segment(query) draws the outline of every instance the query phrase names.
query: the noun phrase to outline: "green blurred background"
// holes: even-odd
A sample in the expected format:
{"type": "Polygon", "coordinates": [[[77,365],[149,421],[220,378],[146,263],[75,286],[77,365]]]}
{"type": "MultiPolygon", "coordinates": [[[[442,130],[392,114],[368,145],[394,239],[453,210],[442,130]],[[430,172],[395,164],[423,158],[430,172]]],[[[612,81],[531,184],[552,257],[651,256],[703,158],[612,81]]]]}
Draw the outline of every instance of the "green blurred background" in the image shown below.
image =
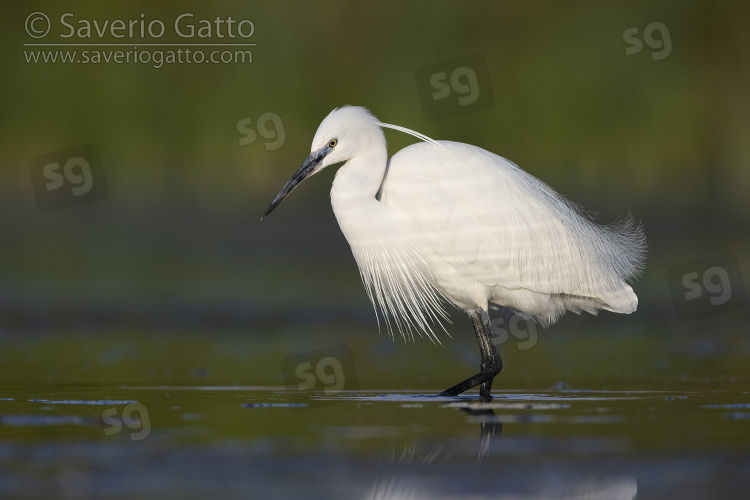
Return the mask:
{"type": "MultiPolygon", "coordinates": [[[[316,127],[332,108],[347,104],[367,106],[380,120],[412,128],[435,138],[471,143],[508,158],[608,222],[629,212],[644,223],[651,250],[645,274],[635,287],[642,305],[634,316],[563,320],[568,329],[596,323],[596,328],[637,328],[662,334],[747,319],[747,309],[726,313],[718,321],[685,323],[675,317],[666,272],[675,266],[729,252],[737,257],[746,276],[750,270],[750,205],[746,196],[750,187],[750,7],[745,2],[444,2],[218,2],[44,2],[5,4],[1,7],[0,158],[0,329],[6,335],[58,330],[95,332],[136,330],[152,336],[165,331],[228,329],[260,335],[283,335],[291,345],[311,333],[357,324],[356,336],[375,335],[376,325],[353,259],[332,215],[328,197],[333,171],[321,173],[298,190],[266,222],[258,222],[263,209],[307,155],[316,127]],[[33,40],[24,30],[25,19],[35,10],[46,13],[54,25],[44,41],[61,42],[59,17],[68,11],[77,20],[161,19],[169,29],[176,16],[189,11],[198,19],[252,19],[252,64],[77,64],[27,63],[33,40]],[[29,172],[33,157],[92,143],[100,152],[109,192],[101,201],[45,213],[38,208],[29,172]],[[415,76],[419,68],[476,53],[487,63],[494,102],[488,109],[434,122],[426,119],[415,76]],[[627,55],[626,29],[638,27],[640,35],[655,20],[666,25],[672,52],[660,59],[651,56],[662,51],[645,43],[640,53],[627,55]],[[253,142],[243,144],[237,123],[250,118],[256,124],[264,113],[277,119],[253,142]]],[[[390,153],[413,142],[411,136],[388,131],[390,153]]],[[[169,33],[157,42],[183,42],[169,33]]],[[[468,331],[468,323],[457,317],[460,329],[468,331]]],[[[330,341],[348,342],[345,334],[330,341]]]]}

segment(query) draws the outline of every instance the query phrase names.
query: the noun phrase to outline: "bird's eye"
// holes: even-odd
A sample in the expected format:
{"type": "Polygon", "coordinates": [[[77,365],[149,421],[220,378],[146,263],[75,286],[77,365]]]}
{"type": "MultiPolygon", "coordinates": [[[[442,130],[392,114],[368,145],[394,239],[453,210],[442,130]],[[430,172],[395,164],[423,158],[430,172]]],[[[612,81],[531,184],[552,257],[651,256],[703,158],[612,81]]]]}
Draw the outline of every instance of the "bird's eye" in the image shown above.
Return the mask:
{"type": "Polygon", "coordinates": [[[330,148],[334,148],[337,144],[338,143],[337,139],[333,139],[329,141],[328,145],[330,148]]]}

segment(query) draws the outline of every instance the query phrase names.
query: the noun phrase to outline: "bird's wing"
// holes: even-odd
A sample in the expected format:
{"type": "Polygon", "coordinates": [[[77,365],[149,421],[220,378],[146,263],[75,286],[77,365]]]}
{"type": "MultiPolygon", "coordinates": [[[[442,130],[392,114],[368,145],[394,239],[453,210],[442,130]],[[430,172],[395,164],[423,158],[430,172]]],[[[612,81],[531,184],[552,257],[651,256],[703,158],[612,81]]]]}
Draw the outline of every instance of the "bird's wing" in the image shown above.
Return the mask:
{"type": "Polygon", "coordinates": [[[459,143],[439,141],[456,155],[451,155],[430,144],[419,143],[403,149],[391,159],[384,184],[382,201],[408,215],[424,240],[438,256],[455,269],[462,277],[471,278],[490,287],[500,286],[509,289],[523,289],[546,294],[563,294],[607,300],[605,296],[623,288],[623,278],[636,271],[607,265],[620,242],[613,241],[606,229],[591,222],[578,210],[543,183],[507,160],[477,147],[459,143]]]}

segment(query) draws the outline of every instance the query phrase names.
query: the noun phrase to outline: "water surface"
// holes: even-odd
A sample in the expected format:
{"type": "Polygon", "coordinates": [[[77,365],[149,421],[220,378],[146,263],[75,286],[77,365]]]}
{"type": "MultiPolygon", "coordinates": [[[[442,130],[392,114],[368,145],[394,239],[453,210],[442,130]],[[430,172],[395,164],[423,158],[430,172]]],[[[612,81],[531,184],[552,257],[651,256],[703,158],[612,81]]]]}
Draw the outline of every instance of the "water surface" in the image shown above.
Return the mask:
{"type": "Polygon", "coordinates": [[[0,493],[3,498],[499,498],[744,498],[750,491],[750,387],[746,362],[747,344],[733,335],[683,338],[643,334],[625,336],[567,332],[542,338],[535,348],[521,353],[511,344],[504,346],[506,369],[496,379],[493,402],[481,403],[475,393],[454,399],[433,395],[473,370],[475,353],[469,338],[457,338],[442,348],[423,343],[406,346],[375,334],[330,329],[294,346],[284,333],[261,335],[241,332],[81,333],[6,335],[1,340],[2,382],[0,386],[0,493]],[[282,367],[288,358],[302,364],[308,352],[312,371],[328,350],[346,367],[341,373],[321,368],[331,384],[304,390],[286,384],[282,367]],[[338,388],[332,379],[348,371],[356,373],[357,388],[338,388]],[[351,360],[342,358],[336,342],[346,338],[351,360]]]}

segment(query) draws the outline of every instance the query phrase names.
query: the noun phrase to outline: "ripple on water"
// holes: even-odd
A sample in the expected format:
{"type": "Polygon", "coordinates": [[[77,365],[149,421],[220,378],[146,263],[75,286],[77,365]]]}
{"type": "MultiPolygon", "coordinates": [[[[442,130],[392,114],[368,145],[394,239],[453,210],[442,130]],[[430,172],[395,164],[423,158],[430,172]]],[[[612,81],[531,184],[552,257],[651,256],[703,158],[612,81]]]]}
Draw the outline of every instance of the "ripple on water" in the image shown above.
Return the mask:
{"type": "Polygon", "coordinates": [[[506,392],[494,394],[492,402],[482,402],[477,395],[463,395],[455,397],[445,397],[432,394],[406,393],[358,394],[348,394],[340,393],[336,398],[365,401],[384,401],[401,402],[407,405],[422,403],[443,403],[449,405],[470,405],[476,408],[553,409],[569,408],[569,403],[577,401],[603,401],[661,399],[667,397],[682,399],[686,398],[685,393],[668,393],[661,391],[630,391],[560,390],[555,392],[548,391],[541,393],[520,393],[506,392]],[[529,407],[518,407],[517,404],[526,405],[553,405],[548,407],[539,406],[535,408],[529,407]],[[560,403],[549,403],[549,401],[560,401],[560,403]]]}
{"type": "Polygon", "coordinates": [[[74,405],[99,405],[103,406],[114,405],[124,405],[139,402],[135,400],[64,400],[33,399],[31,399],[28,402],[51,404],[74,405]]]}
{"type": "Polygon", "coordinates": [[[285,403],[245,403],[238,406],[248,408],[272,408],[276,407],[285,408],[292,408],[307,407],[308,405],[304,403],[294,403],[289,402],[285,403]]]}
{"type": "Polygon", "coordinates": [[[28,414],[17,414],[13,415],[0,415],[0,425],[5,425],[19,427],[54,426],[67,425],[90,426],[99,425],[99,420],[95,418],[70,415],[50,415],[28,414]]]}

